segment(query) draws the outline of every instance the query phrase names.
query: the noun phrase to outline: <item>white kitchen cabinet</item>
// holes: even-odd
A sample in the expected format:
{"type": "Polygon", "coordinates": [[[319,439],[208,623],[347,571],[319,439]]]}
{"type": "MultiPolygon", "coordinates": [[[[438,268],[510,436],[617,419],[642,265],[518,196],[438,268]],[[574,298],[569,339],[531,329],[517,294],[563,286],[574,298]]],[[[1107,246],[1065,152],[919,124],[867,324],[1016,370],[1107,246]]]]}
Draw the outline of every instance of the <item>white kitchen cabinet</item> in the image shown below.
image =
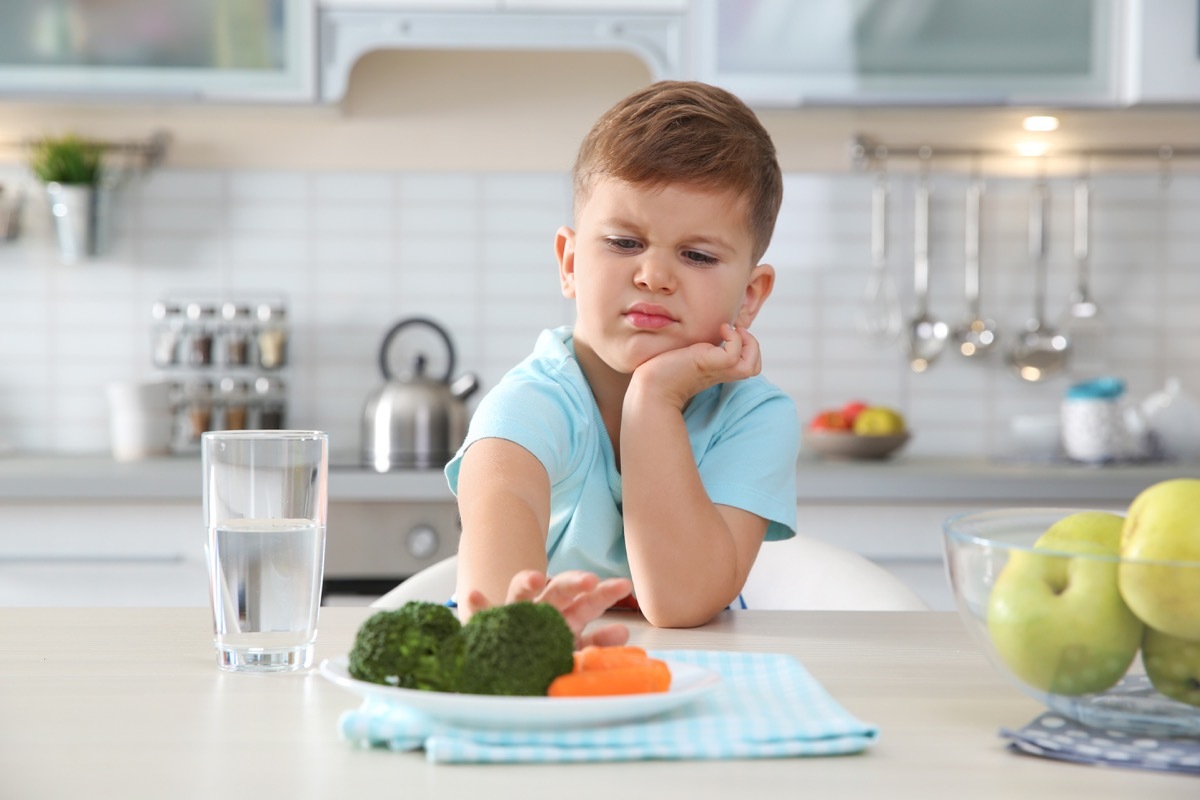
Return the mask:
{"type": "Polygon", "coordinates": [[[125,0],[121,3],[98,3],[85,0],[6,0],[0,30],[0,97],[31,97],[37,99],[105,99],[312,102],[315,90],[315,0],[185,0],[165,4],[159,0],[125,0]]]}
{"type": "Polygon", "coordinates": [[[805,104],[970,104],[991,105],[1045,103],[1072,105],[1110,105],[1120,100],[1119,61],[1121,0],[1010,0],[1000,3],[990,0],[860,0],[832,3],[821,0],[694,0],[691,44],[697,77],[735,92],[752,104],[763,106],[793,106],[805,104]]]}
{"type": "Polygon", "coordinates": [[[1132,4],[1136,11],[1129,17],[1129,83],[1132,102],[1146,104],[1200,103],[1200,4],[1194,0],[1135,0],[1132,4]]]}
{"type": "MultiPolygon", "coordinates": [[[[906,583],[934,610],[952,610],[955,604],[944,567],[942,523],[947,519],[958,514],[1007,507],[1060,505],[1125,514],[1128,503],[1122,499],[1114,502],[1080,501],[1058,502],[981,500],[965,500],[960,503],[942,502],[915,502],[857,503],[808,501],[798,504],[798,532],[856,552],[886,568],[906,583]]],[[[760,557],[769,557],[771,543],[766,543],[760,557]]]]}
{"type": "Polygon", "coordinates": [[[648,65],[653,79],[685,78],[684,54],[685,16],[678,12],[657,12],[657,3],[617,3],[610,6],[593,3],[513,2],[502,0],[496,5],[454,4],[447,8],[426,3],[327,3],[320,11],[320,101],[333,104],[344,96],[353,65],[367,52],[384,49],[536,50],[610,51],[634,53],[648,65]]]}
{"type": "Polygon", "coordinates": [[[132,503],[87,500],[74,502],[7,501],[0,505],[0,606],[202,606],[208,603],[203,524],[197,503],[160,500],[132,503]]]}

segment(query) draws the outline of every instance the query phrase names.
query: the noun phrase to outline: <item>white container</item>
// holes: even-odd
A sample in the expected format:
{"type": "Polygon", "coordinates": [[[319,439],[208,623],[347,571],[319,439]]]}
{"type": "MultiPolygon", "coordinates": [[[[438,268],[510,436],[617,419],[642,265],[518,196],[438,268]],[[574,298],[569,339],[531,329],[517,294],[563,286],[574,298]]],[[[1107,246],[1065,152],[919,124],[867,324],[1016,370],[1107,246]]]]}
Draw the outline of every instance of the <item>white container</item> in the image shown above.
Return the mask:
{"type": "Polygon", "coordinates": [[[171,402],[171,384],[160,381],[119,381],[108,384],[107,391],[110,413],[110,432],[113,458],[118,461],[131,461],[170,454],[174,419],[171,402]]]}
{"type": "Polygon", "coordinates": [[[1125,389],[1123,381],[1111,378],[1101,378],[1070,386],[1061,407],[1062,445],[1067,458],[1086,463],[1101,463],[1125,458],[1134,455],[1130,431],[1122,401],[1125,389]]]}

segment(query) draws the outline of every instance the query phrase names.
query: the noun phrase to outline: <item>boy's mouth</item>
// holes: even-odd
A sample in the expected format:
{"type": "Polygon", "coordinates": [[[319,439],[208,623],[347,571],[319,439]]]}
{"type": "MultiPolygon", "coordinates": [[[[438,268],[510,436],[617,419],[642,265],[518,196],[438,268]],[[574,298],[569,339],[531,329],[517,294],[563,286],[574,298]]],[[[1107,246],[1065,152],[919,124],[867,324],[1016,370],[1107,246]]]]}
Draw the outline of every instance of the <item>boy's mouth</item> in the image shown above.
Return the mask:
{"type": "Polygon", "coordinates": [[[659,329],[672,324],[677,321],[665,308],[656,305],[639,303],[630,307],[624,314],[625,319],[635,328],[644,329],[659,329]]]}

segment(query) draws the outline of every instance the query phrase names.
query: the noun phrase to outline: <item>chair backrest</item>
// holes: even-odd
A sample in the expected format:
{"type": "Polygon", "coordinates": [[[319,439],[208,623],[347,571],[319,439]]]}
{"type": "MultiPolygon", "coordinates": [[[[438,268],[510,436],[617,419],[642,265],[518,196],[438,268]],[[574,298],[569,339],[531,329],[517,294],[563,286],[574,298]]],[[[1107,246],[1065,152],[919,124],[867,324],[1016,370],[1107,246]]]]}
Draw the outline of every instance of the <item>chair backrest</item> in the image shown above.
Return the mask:
{"type": "Polygon", "coordinates": [[[764,543],[741,593],[748,609],[781,610],[874,610],[897,611],[929,610],[927,606],[914,591],[888,570],[859,554],[814,538],[798,535],[790,539],[764,543]]]}
{"type": "MultiPolygon", "coordinates": [[[[892,610],[899,611],[928,610],[928,606],[901,580],[881,566],[856,553],[810,537],[799,535],[788,540],[764,543],[741,594],[749,609],[770,610],[892,610]]],[[[370,604],[373,609],[396,609],[413,599],[442,603],[449,599],[455,590],[457,556],[451,556],[428,567],[409,578],[370,604]]]]}
{"type": "Polygon", "coordinates": [[[418,572],[370,604],[372,608],[387,610],[399,608],[409,601],[416,600],[443,603],[450,599],[455,590],[456,582],[457,556],[454,555],[435,563],[418,572]]]}

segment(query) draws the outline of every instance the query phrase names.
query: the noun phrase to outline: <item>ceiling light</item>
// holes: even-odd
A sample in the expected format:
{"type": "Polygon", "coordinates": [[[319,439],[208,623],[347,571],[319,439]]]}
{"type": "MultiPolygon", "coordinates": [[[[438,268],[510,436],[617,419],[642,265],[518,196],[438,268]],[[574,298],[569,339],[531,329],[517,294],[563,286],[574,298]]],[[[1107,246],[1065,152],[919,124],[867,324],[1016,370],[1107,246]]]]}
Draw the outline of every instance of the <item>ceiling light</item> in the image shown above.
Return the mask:
{"type": "Polygon", "coordinates": [[[1037,141],[1024,141],[1017,144],[1017,151],[1021,156],[1032,157],[1038,157],[1046,155],[1049,146],[1046,143],[1037,141]]]}
{"type": "Polygon", "coordinates": [[[1023,121],[1023,126],[1024,130],[1032,132],[1048,132],[1057,130],[1059,126],[1059,122],[1057,118],[1053,116],[1039,116],[1028,116],[1023,121]]]}

